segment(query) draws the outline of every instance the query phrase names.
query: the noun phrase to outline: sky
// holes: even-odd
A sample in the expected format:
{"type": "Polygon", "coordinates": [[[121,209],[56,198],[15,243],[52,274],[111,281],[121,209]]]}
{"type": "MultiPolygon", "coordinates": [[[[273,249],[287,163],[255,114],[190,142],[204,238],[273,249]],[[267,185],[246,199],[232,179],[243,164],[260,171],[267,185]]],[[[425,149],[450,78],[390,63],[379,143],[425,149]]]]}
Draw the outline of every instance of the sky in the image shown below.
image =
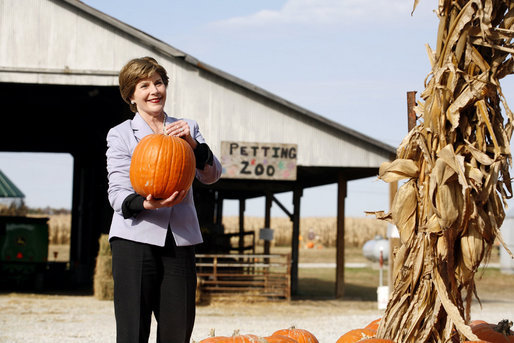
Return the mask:
{"type": "MultiPolygon", "coordinates": [[[[417,91],[418,95],[424,90],[424,81],[430,70],[425,44],[434,47],[438,21],[433,11],[438,1],[422,0],[412,14],[414,0],[155,0],[151,2],[128,0],[84,0],[83,2],[171,45],[203,62],[251,83],[329,119],[397,148],[407,131],[407,116],[406,95],[407,91],[417,91]]],[[[73,159],[68,155],[0,153],[0,167],[26,195],[25,203],[31,207],[71,207],[71,182],[73,159]],[[20,171],[29,163],[34,163],[39,173],[20,171]],[[44,188],[58,180],[62,187],[44,188]]],[[[346,215],[351,216],[364,216],[364,211],[388,210],[389,188],[387,184],[373,177],[348,183],[348,195],[346,199],[346,215]]],[[[336,216],[337,190],[335,184],[304,190],[301,211],[303,216],[336,216]]],[[[246,215],[263,216],[264,199],[260,198],[247,202],[246,215]]],[[[514,80],[507,78],[502,84],[508,101],[514,88],[514,80]]],[[[237,203],[232,201],[224,205],[225,215],[237,214],[237,203]]],[[[279,195],[280,201],[292,211],[292,194],[279,195]]],[[[275,205],[271,215],[284,215],[275,205]]]]}

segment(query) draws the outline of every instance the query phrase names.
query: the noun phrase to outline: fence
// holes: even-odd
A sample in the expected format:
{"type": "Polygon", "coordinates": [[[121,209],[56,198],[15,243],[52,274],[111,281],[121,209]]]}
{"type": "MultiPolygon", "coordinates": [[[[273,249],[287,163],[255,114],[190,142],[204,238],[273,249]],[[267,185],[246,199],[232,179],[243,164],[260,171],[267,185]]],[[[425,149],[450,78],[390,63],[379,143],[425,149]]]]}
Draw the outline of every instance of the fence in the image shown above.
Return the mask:
{"type": "Polygon", "coordinates": [[[197,275],[200,279],[199,285],[201,292],[213,295],[218,294],[236,293],[258,297],[264,297],[270,299],[283,299],[290,300],[291,275],[291,259],[289,254],[275,254],[271,255],[255,254],[197,254],[197,275]]]}

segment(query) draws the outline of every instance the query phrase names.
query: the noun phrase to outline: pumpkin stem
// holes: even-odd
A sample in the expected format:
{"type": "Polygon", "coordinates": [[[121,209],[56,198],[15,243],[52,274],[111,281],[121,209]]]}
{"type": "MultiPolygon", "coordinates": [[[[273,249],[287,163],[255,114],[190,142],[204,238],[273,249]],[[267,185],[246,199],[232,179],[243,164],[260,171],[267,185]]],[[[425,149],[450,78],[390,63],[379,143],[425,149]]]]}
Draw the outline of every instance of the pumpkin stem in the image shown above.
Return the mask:
{"type": "Polygon", "coordinates": [[[493,329],[497,332],[501,333],[505,336],[509,336],[512,335],[510,330],[511,326],[512,328],[513,322],[507,319],[503,319],[505,320],[501,320],[493,329]]]}
{"type": "Polygon", "coordinates": [[[211,336],[209,337],[215,337],[215,328],[211,328],[210,331],[209,335],[211,336]]]}

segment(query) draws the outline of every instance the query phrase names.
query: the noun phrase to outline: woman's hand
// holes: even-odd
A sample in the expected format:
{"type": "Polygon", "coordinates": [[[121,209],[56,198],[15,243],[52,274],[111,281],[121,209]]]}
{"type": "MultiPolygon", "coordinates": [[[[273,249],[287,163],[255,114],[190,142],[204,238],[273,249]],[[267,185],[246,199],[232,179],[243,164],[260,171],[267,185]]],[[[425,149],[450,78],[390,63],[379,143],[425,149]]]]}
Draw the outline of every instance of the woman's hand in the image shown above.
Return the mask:
{"type": "Polygon", "coordinates": [[[183,201],[187,193],[187,192],[183,190],[179,192],[178,191],[174,192],[169,198],[165,199],[154,199],[151,194],[148,195],[143,203],[143,208],[151,210],[156,209],[164,207],[171,207],[176,205],[183,201]]]}
{"type": "Polygon", "coordinates": [[[167,125],[165,129],[165,134],[183,138],[187,141],[194,151],[195,148],[196,149],[198,143],[197,142],[191,135],[190,129],[189,126],[186,121],[182,120],[179,120],[167,125]]]}

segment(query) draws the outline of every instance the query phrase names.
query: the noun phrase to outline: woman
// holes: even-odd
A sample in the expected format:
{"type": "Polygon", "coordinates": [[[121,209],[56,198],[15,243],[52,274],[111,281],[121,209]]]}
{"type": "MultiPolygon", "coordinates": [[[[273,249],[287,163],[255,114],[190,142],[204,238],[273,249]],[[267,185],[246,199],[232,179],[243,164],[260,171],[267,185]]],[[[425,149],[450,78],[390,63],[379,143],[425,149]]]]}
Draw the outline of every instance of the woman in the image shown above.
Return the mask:
{"type": "Polygon", "coordinates": [[[119,77],[120,93],[135,114],[132,120],[128,120],[112,128],[107,135],[107,167],[109,184],[108,197],[114,212],[109,235],[113,258],[114,298],[117,338],[117,342],[148,342],[152,312],[157,320],[157,342],[189,343],[194,323],[195,311],[196,273],[195,266],[194,245],[201,243],[202,239],[193,199],[193,190],[176,192],[166,199],[154,199],[151,194],[145,198],[135,193],[130,183],[129,172],[132,153],[138,142],[148,134],[163,133],[183,138],[194,150],[196,161],[196,178],[201,182],[208,184],[216,182],[221,175],[221,166],[206,144],[195,121],[168,117],[164,110],[168,80],[167,71],[150,56],[131,60],[121,69],[119,77]]]}

